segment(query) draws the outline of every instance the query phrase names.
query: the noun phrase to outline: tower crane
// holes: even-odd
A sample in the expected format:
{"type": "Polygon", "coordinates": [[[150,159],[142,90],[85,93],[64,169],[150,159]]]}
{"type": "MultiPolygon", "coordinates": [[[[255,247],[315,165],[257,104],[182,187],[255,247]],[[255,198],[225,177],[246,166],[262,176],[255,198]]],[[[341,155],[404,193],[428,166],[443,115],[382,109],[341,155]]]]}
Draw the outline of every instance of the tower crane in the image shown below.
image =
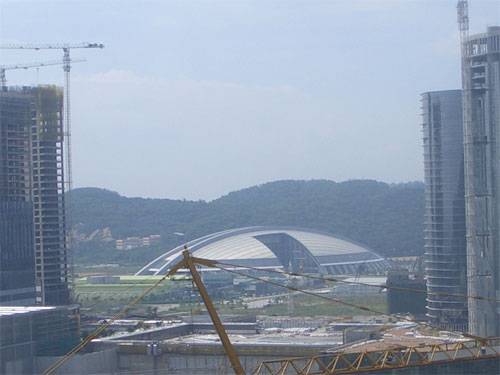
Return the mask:
{"type": "MultiPolygon", "coordinates": [[[[65,191],[72,191],[71,148],[71,132],[70,99],[70,77],[71,65],[70,50],[77,48],[85,48],[102,49],[105,45],[98,43],[85,43],[62,43],[30,44],[0,44],[0,49],[29,49],[33,50],[50,49],[63,49],[63,55],[62,63],[64,74],[64,112],[63,116],[64,126],[64,156],[65,160],[64,164],[65,187],[65,191]]],[[[66,246],[71,247],[71,230],[72,228],[70,206],[65,196],[66,228],[66,246]]],[[[72,281],[74,278],[72,272],[74,266],[70,265],[72,281]]]]}
{"type": "MultiPolygon", "coordinates": [[[[5,65],[0,65],[0,84],[4,89],[7,85],[6,74],[6,70],[24,69],[35,68],[54,65],[60,65],[64,64],[63,60],[50,60],[48,61],[36,62],[28,63],[24,63],[5,65]]],[[[87,60],[83,58],[78,59],[74,59],[70,61],[74,62],[83,62],[87,60]]]]}
{"type": "Polygon", "coordinates": [[[25,49],[29,50],[54,49],[63,49],[63,58],[62,63],[65,74],[64,81],[64,89],[65,93],[64,98],[64,127],[66,151],[65,154],[66,160],[65,164],[66,168],[65,175],[67,190],[70,191],[72,187],[71,160],[71,141],[70,137],[71,133],[70,104],[70,77],[71,65],[70,50],[78,48],[96,48],[100,49],[104,48],[104,44],[83,42],[84,43],[53,43],[31,44],[16,43],[0,44],[0,49],[25,49]]]}

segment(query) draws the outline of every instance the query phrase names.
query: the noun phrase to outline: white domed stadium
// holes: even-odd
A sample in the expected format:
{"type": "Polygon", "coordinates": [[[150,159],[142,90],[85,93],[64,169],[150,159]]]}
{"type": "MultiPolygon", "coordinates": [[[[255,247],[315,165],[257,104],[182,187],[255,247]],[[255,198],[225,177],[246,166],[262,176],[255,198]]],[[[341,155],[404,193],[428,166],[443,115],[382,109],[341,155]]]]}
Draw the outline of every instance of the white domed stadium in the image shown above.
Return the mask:
{"type": "MultiPolygon", "coordinates": [[[[300,273],[343,274],[356,274],[361,266],[364,270],[373,271],[381,271],[389,268],[389,262],[382,257],[366,247],[344,238],[320,231],[294,227],[261,226],[234,229],[216,233],[202,237],[187,243],[189,250],[195,257],[215,260],[229,264],[300,273]]],[[[182,258],[183,245],[170,250],[143,267],[136,275],[165,275],[171,267],[178,263],[182,258]]],[[[225,268],[238,268],[225,265],[225,268]]]]}

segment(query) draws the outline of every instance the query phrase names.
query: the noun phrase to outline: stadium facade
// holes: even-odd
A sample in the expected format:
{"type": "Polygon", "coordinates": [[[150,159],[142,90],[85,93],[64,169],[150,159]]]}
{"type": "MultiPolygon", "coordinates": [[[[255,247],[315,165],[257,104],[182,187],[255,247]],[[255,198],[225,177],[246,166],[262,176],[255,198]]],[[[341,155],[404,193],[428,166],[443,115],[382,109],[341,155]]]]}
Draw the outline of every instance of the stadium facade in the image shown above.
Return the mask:
{"type": "MultiPolygon", "coordinates": [[[[266,226],[233,229],[216,233],[199,238],[186,244],[190,251],[195,257],[216,260],[229,264],[254,267],[300,273],[342,274],[355,274],[363,270],[374,272],[389,269],[389,262],[379,255],[364,246],[349,240],[324,232],[308,229],[292,227],[266,226]]],[[[142,268],[136,275],[164,275],[170,268],[181,260],[184,244],[165,253],[142,268]]],[[[226,268],[234,268],[229,265],[225,265],[226,268]]]]}

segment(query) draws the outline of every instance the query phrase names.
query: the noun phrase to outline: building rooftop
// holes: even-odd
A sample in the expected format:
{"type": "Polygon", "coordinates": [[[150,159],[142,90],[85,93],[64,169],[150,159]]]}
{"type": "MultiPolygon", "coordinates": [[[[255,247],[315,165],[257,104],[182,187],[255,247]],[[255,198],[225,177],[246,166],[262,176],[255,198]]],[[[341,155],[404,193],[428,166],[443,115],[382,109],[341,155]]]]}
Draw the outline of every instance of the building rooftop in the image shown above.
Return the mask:
{"type": "MultiPolygon", "coordinates": [[[[316,329],[298,328],[285,328],[287,329],[271,330],[269,329],[259,334],[228,334],[231,343],[235,346],[270,346],[277,347],[281,346],[286,347],[315,347],[322,348],[329,347],[333,348],[342,344],[342,332],[327,332],[325,328],[316,329]]],[[[217,334],[200,334],[190,335],[164,340],[163,343],[167,344],[200,345],[208,346],[211,345],[220,346],[221,342],[217,334]]]]}
{"type": "Polygon", "coordinates": [[[7,316],[19,314],[24,314],[34,312],[46,311],[53,310],[57,309],[57,307],[51,306],[0,306],[0,317],[3,316],[7,316]]]}

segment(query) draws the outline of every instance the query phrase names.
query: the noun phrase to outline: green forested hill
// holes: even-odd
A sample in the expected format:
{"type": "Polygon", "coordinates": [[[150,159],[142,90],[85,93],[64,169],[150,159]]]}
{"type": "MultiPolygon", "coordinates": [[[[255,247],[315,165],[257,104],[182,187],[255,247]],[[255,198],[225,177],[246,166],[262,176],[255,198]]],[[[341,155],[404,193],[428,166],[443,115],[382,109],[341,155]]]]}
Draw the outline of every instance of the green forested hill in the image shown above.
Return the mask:
{"type": "Polygon", "coordinates": [[[161,199],[127,198],[106,190],[94,188],[82,188],[73,190],[71,198],[74,225],[80,234],[89,235],[97,229],[109,228],[114,239],[132,236],[144,236],[152,234],[162,234],[163,242],[160,247],[121,252],[113,249],[114,242],[102,242],[97,239],[76,243],[76,261],[85,262],[115,261],[141,264],[146,262],[167,249],[200,236],[231,228],[260,225],[284,225],[320,229],[358,241],[387,256],[423,253],[424,188],[423,183],[389,184],[368,180],[355,180],[339,183],[324,180],[302,181],[287,180],[268,183],[234,192],[210,202],[161,199]],[[174,232],[185,233],[183,237],[178,237],[174,232]]]}

